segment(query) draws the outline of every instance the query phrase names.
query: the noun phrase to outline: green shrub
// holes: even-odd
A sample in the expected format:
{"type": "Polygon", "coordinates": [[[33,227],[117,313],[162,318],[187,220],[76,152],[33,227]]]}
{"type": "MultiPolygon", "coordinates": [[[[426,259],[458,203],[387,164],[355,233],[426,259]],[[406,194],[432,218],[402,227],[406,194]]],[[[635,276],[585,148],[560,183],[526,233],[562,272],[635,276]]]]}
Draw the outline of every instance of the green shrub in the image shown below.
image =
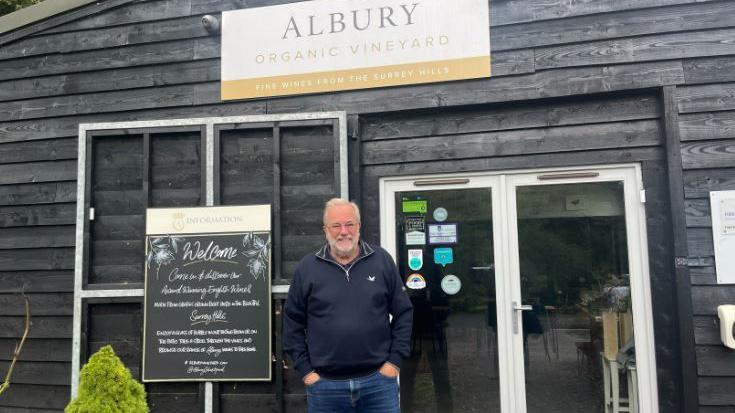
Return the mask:
{"type": "Polygon", "coordinates": [[[143,385],[136,381],[128,370],[114,352],[111,346],[107,345],[103,347],[89,359],[88,363],[82,368],[79,388],[77,397],[65,408],[65,413],[147,413],[146,395],[143,385]]]}

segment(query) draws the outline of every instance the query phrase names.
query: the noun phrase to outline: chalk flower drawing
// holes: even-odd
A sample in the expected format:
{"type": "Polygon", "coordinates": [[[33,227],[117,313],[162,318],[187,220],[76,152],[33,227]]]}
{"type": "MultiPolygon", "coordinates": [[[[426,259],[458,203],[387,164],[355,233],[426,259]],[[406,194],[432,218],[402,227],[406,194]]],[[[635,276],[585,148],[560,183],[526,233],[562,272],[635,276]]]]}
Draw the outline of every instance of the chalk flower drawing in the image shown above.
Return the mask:
{"type": "Polygon", "coordinates": [[[149,270],[152,264],[156,264],[156,279],[158,279],[158,275],[161,267],[168,264],[175,259],[175,255],[174,254],[178,252],[178,244],[184,241],[184,238],[171,236],[166,236],[164,237],[152,237],[148,239],[149,245],[146,262],[149,270]]]}
{"type": "Polygon", "coordinates": [[[264,281],[269,264],[269,254],[270,238],[269,234],[261,234],[247,233],[243,238],[242,245],[245,248],[241,254],[249,258],[248,264],[248,268],[255,280],[259,279],[262,275],[264,281]]]}

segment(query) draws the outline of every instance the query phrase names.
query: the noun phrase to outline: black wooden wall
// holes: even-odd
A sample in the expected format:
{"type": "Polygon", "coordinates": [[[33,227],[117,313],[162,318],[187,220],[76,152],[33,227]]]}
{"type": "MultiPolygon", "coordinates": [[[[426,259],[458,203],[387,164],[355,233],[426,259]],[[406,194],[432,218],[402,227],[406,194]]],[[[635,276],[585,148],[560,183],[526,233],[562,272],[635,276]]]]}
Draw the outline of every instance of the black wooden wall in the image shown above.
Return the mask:
{"type": "MultiPolygon", "coordinates": [[[[208,35],[200,23],[201,16],[225,10],[288,2],[275,0],[105,0],[0,36],[0,372],[4,372],[23,325],[21,291],[31,297],[33,325],[10,390],[0,397],[0,411],[15,412],[61,411],[69,395],[78,123],[85,123],[342,109],[360,117],[359,146],[352,141],[354,168],[365,208],[365,236],[376,241],[378,232],[376,186],[379,176],[433,171],[479,170],[600,163],[641,162],[649,191],[647,207],[662,411],[678,412],[689,398],[708,412],[732,411],[735,401],[735,354],[718,345],[713,315],[716,304],[735,302],[735,287],[715,285],[707,190],[735,189],[735,2],[696,0],[492,0],[491,7],[493,77],[489,79],[375,90],[225,103],[219,102],[219,37],[208,35]],[[666,168],[659,87],[675,85],[683,171],[697,372],[680,364],[670,240],[665,237],[670,225],[666,168]],[[683,388],[681,375],[696,375],[697,389],[683,388]]],[[[97,304],[90,307],[91,344],[133,336],[140,313],[136,303],[97,304]]],[[[195,391],[183,385],[180,391],[158,392],[154,412],[190,408],[195,391]]],[[[121,281],[102,268],[94,277],[121,281]]],[[[293,185],[295,200],[310,188],[293,185]]],[[[233,396],[222,405],[235,406],[239,398],[233,396]]],[[[223,197],[246,195],[223,191],[223,197]]]]}
{"type": "Polygon", "coordinates": [[[719,335],[719,326],[714,322],[717,305],[735,303],[735,285],[717,285],[714,263],[714,251],[710,213],[709,191],[735,190],[735,102],[734,97],[735,83],[735,60],[725,57],[712,57],[687,60],[684,65],[687,82],[695,85],[677,88],[678,117],[680,133],[686,215],[687,237],[690,258],[689,262],[692,287],[693,322],[695,335],[700,401],[702,412],[728,412],[735,408],[735,351],[722,347],[719,335]]]}

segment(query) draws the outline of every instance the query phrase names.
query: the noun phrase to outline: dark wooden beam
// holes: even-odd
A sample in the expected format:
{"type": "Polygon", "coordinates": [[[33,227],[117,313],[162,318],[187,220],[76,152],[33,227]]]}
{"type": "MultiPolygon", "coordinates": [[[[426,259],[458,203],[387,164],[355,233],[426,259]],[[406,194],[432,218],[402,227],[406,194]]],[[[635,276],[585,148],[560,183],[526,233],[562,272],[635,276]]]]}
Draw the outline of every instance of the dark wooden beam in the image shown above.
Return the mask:
{"type": "Polygon", "coordinates": [[[695,349],[690,275],[687,263],[688,251],[686,221],[686,214],[684,206],[683,173],[680,146],[676,86],[664,86],[662,90],[662,99],[664,119],[665,150],[668,175],[668,187],[672,227],[671,234],[673,241],[676,294],[678,310],[679,341],[681,377],[682,411],[687,413],[698,411],[698,389],[697,363],[695,349]]]}

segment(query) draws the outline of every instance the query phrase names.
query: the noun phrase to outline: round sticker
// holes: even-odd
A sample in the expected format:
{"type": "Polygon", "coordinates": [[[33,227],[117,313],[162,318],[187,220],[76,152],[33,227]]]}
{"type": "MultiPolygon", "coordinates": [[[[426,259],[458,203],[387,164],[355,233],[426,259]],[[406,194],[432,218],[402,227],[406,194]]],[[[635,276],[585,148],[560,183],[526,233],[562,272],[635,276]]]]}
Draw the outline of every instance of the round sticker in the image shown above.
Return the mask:
{"type": "Polygon", "coordinates": [[[450,274],[443,277],[441,281],[441,288],[446,294],[451,295],[455,295],[460,291],[461,287],[461,283],[460,279],[456,276],[450,274]]]}
{"type": "Polygon", "coordinates": [[[418,290],[416,289],[422,289],[426,287],[426,282],[423,276],[417,273],[412,273],[414,274],[409,275],[406,282],[406,286],[410,289],[418,290]]]}
{"type": "Polygon", "coordinates": [[[445,221],[446,220],[448,216],[448,212],[445,208],[441,207],[437,207],[433,212],[433,216],[436,221],[441,222],[445,221]]]}

